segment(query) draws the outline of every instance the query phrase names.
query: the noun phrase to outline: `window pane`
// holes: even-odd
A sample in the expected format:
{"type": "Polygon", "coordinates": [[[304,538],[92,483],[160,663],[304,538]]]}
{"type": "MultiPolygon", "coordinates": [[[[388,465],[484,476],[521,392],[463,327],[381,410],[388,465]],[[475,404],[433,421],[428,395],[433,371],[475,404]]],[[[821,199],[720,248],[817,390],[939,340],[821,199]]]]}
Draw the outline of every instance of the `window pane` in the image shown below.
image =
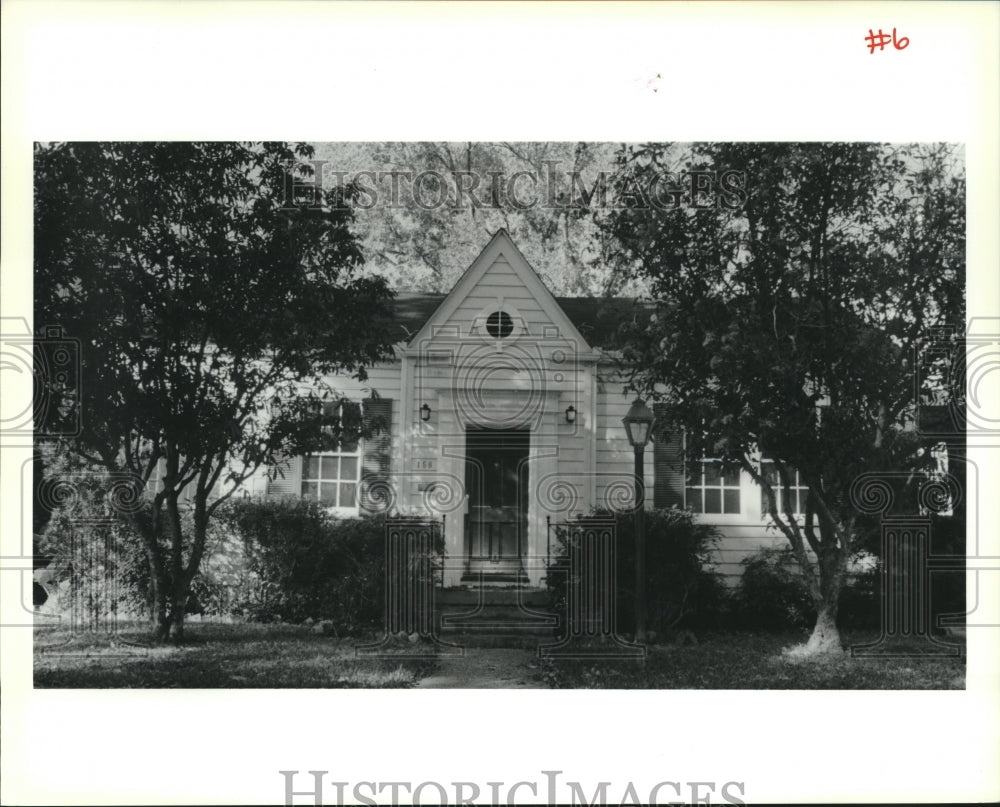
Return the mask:
{"type": "Polygon", "coordinates": [[[728,514],[738,514],[740,511],[740,490],[724,490],[724,512],[728,514]]]}
{"type": "Polygon", "coordinates": [[[321,458],[321,474],[320,478],[325,481],[327,480],[336,479],[338,463],[337,457],[325,456],[321,458]]]}
{"type": "Polygon", "coordinates": [[[704,467],[705,485],[718,485],[720,478],[720,469],[718,463],[714,462],[705,462],[704,467]]]}
{"type": "Polygon", "coordinates": [[[726,486],[739,487],[740,483],[740,471],[738,467],[735,467],[727,470],[724,477],[724,483],[726,486]]]}
{"type": "Polygon", "coordinates": [[[333,483],[325,483],[320,486],[320,504],[327,506],[336,506],[336,495],[337,485],[333,483]]]}
{"type": "Polygon", "coordinates": [[[707,489],[704,491],[705,501],[704,513],[721,513],[721,489],[707,489]]]}
{"type": "Polygon", "coordinates": [[[342,507],[352,507],[356,506],[356,500],[355,502],[357,484],[353,483],[340,483],[340,498],[339,505],[342,507]]]}
{"type": "Polygon", "coordinates": [[[354,441],[352,442],[342,441],[340,447],[341,451],[352,453],[357,452],[358,446],[358,442],[354,441]]]}
{"type": "Polygon", "coordinates": [[[357,479],[358,457],[341,457],[340,474],[340,479],[353,480],[357,479]]]}
{"type": "Polygon", "coordinates": [[[701,474],[702,464],[699,462],[688,462],[686,465],[686,484],[690,486],[693,485],[701,485],[701,474]]]}
{"type": "Polygon", "coordinates": [[[317,496],[317,483],[313,482],[305,482],[302,489],[303,493],[303,498],[310,500],[315,501],[317,496]]]}
{"type": "Polygon", "coordinates": [[[702,505],[702,497],[701,490],[696,488],[687,488],[686,493],[686,497],[687,505],[693,512],[700,513],[704,512],[702,505]]]}
{"type": "Polygon", "coordinates": [[[336,432],[332,424],[332,420],[339,418],[339,402],[334,402],[326,401],[321,403],[320,407],[322,416],[325,422],[322,428],[323,435],[331,436],[336,432]]]}
{"type": "Polygon", "coordinates": [[[306,457],[304,462],[303,471],[303,479],[314,479],[319,478],[319,469],[320,461],[319,457],[306,457]]]}
{"type": "Polygon", "coordinates": [[[773,462],[767,461],[763,461],[761,464],[761,469],[764,480],[771,486],[777,485],[779,481],[776,468],[773,462]]]}

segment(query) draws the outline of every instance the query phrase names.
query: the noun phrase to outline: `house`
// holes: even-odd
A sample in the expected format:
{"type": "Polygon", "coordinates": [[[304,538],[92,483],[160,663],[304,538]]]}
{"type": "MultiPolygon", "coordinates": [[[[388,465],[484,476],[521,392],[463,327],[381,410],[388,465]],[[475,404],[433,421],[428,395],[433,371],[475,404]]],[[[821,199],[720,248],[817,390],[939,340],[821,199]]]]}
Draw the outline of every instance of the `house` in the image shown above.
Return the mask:
{"type": "MultiPolygon", "coordinates": [[[[444,585],[449,588],[474,578],[525,579],[532,587],[540,585],[552,550],[550,525],[589,513],[594,507],[619,510],[633,507],[634,457],[622,420],[630,405],[611,339],[621,318],[643,313],[631,299],[555,298],[503,229],[498,231],[447,295],[399,293],[395,305],[400,337],[394,361],[372,368],[365,383],[337,377],[330,382],[358,404],[363,416],[377,416],[389,427],[367,441],[342,444],[337,452],[293,458],[253,479],[252,491],[272,496],[300,496],[316,500],[345,517],[371,512],[421,514],[444,522],[444,585]]],[[[705,521],[719,526],[724,536],[718,551],[718,571],[734,579],[742,559],[764,545],[781,545],[778,534],[765,528],[759,488],[743,473],[719,475],[711,462],[695,462],[685,474],[682,434],[661,430],[645,453],[646,507],[690,507],[705,521]]]]}

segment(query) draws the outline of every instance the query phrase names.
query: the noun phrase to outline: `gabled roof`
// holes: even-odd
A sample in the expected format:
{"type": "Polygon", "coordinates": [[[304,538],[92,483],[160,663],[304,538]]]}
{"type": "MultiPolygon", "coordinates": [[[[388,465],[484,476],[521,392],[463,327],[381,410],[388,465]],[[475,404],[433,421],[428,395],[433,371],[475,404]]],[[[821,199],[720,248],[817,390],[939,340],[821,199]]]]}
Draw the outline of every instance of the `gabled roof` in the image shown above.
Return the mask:
{"type": "Polygon", "coordinates": [[[399,328],[396,338],[412,343],[418,334],[426,336],[432,320],[443,323],[450,317],[498,257],[502,254],[522,282],[569,336],[578,337],[585,346],[612,349],[615,345],[615,335],[620,323],[640,309],[641,304],[631,298],[555,297],[517,248],[507,231],[500,228],[447,295],[410,292],[398,292],[394,302],[395,321],[399,328]]]}
{"type": "MultiPolygon", "coordinates": [[[[633,298],[617,297],[554,297],[556,302],[590,346],[609,350],[618,347],[616,332],[621,323],[643,309],[644,305],[633,298]]],[[[439,293],[398,292],[393,302],[394,320],[394,330],[393,337],[403,341],[409,341],[420,331],[440,305],[447,295],[439,293]]]]}
{"type": "Polygon", "coordinates": [[[443,324],[447,322],[498,259],[502,256],[525,288],[551,317],[562,337],[578,341],[581,349],[591,347],[572,321],[558,304],[554,296],[518,249],[505,229],[501,228],[497,231],[424,324],[411,344],[418,338],[431,338],[434,323],[443,324]]]}

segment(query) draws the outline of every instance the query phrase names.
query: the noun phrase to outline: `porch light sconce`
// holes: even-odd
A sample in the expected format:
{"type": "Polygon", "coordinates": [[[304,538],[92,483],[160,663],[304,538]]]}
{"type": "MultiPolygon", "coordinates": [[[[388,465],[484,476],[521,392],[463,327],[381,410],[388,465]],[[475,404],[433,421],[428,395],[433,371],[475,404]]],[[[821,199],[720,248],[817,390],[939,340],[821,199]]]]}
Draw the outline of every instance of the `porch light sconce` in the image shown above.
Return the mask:
{"type": "Polygon", "coordinates": [[[576,417],[577,413],[574,406],[570,405],[565,411],[565,419],[568,424],[572,424],[576,421],[576,417]]]}
{"type": "Polygon", "coordinates": [[[424,403],[420,408],[420,414],[421,420],[425,422],[429,421],[431,414],[431,409],[428,404],[424,403]]]}

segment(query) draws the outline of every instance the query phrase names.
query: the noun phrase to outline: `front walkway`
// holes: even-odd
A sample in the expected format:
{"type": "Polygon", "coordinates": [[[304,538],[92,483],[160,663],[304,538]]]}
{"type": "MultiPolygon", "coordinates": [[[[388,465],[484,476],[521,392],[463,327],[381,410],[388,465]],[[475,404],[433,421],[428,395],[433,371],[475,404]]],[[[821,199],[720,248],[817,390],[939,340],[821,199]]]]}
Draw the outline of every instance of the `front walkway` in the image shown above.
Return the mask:
{"type": "Polygon", "coordinates": [[[464,656],[443,656],[439,658],[435,673],[421,680],[416,686],[420,688],[547,688],[541,679],[537,651],[533,649],[466,647],[464,656]]]}

